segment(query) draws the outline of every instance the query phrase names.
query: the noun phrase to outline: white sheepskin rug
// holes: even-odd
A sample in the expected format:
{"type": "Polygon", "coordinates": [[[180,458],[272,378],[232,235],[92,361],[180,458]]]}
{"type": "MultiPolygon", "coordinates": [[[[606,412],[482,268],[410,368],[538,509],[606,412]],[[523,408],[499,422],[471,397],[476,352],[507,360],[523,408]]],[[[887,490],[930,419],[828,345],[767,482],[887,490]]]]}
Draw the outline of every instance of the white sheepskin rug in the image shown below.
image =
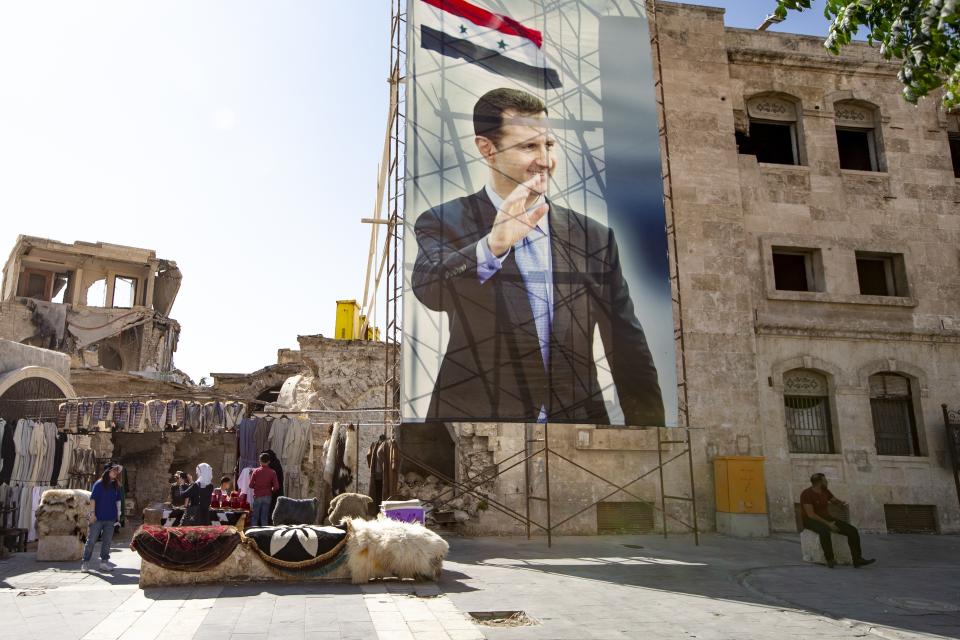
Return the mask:
{"type": "Polygon", "coordinates": [[[81,535],[86,533],[88,524],[88,516],[93,510],[93,504],[90,500],[90,492],[82,489],[51,489],[43,492],[36,514],[37,530],[40,537],[51,535],[81,535]]]}
{"type": "Polygon", "coordinates": [[[421,525],[385,519],[367,521],[362,519],[348,519],[344,521],[348,528],[347,561],[353,584],[363,584],[374,578],[394,577],[404,579],[416,579],[439,580],[443,560],[449,548],[447,542],[437,534],[421,525]]]}

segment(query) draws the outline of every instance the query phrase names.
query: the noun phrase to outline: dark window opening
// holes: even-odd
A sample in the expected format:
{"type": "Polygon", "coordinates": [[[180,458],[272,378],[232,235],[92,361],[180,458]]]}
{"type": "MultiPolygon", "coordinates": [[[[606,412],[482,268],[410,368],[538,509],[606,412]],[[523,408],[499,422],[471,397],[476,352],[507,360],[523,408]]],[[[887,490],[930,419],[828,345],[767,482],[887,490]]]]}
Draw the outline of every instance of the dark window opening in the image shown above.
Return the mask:
{"type": "Polygon", "coordinates": [[[960,133],[949,134],[949,145],[953,169],[955,177],[960,178],[960,133]]]}
{"type": "Polygon", "coordinates": [[[797,150],[795,125],[791,123],[778,123],[751,121],[749,135],[741,132],[736,132],[736,140],[739,153],[743,155],[755,155],[758,162],[763,163],[789,165],[799,165],[797,150]]]}
{"type": "Polygon", "coordinates": [[[849,129],[837,128],[836,132],[841,169],[865,171],[878,171],[877,167],[873,129],[849,129]]]}
{"type": "Polygon", "coordinates": [[[916,426],[910,380],[904,376],[890,373],[872,375],[869,381],[871,410],[877,455],[921,456],[919,436],[916,426]]]}
{"type": "Polygon", "coordinates": [[[817,280],[815,276],[814,252],[809,250],[781,249],[773,248],[773,263],[775,286],[776,290],[789,291],[818,291],[817,280]]]}
{"type": "Polygon", "coordinates": [[[874,254],[862,252],[856,252],[856,262],[859,286],[861,295],[889,296],[908,296],[902,257],[898,254],[874,254]]]}

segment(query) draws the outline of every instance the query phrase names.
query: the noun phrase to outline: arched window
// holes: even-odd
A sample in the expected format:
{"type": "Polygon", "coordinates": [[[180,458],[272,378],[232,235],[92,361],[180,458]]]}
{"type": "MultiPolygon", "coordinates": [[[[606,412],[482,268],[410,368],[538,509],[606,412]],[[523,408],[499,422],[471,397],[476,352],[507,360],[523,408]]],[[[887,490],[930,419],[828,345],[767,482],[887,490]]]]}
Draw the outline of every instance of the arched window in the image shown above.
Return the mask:
{"type": "Polygon", "coordinates": [[[790,453],[817,453],[830,454],[835,452],[827,378],[821,374],[810,370],[796,369],[784,373],[784,403],[790,453]]]}
{"type": "Polygon", "coordinates": [[[869,381],[871,410],[877,451],[878,455],[890,455],[913,456],[921,455],[919,439],[915,419],[911,384],[909,378],[896,373],[884,372],[870,376],[869,381]]]}
{"type": "Polygon", "coordinates": [[[878,129],[879,118],[875,108],[855,101],[841,101],[834,104],[835,114],[836,132],[841,170],[881,171],[878,129]]]}
{"type": "Polygon", "coordinates": [[[790,165],[801,165],[801,159],[798,126],[798,108],[795,102],[785,97],[767,94],[750,98],[747,102],[747,113],[749,120],[749,131],[745,134],[738,133],[737,140],[739,153],[756,156],[758,162],[763,163],[790,165]]]}

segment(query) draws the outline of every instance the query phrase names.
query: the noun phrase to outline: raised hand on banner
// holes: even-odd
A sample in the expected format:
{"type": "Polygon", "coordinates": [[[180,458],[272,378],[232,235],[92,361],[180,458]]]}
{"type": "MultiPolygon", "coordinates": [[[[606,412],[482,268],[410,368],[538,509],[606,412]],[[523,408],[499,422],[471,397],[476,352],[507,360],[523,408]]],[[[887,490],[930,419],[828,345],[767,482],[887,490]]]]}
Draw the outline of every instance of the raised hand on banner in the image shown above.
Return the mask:
{"type": "Polygon", "coordinates": [[[506,198],[498,211],[491,231],[488,237],[488,242],[491,252],[498,257],[503,255],[514,245],[528,235],[548,212],[549,207],[547,202],[528,210],[526,203],[532,194],[543,194],[546,190],[548,177],[547,172],[541,172],[517,186],[511,194],[506,198]]]}

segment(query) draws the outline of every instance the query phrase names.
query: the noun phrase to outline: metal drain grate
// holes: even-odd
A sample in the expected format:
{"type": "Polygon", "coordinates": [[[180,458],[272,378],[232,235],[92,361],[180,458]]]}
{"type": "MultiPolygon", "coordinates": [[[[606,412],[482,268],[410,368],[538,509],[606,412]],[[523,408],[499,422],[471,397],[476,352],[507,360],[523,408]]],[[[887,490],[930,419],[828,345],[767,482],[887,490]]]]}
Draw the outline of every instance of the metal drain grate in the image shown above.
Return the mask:
{"type": "Polygon", "coordinates": [[[482,626],[501,627],[509,627],[532,626],[539,624],[537,620],[529,616],[523,611],[492,611],[488,612],[469,612],[468,614],[475,623],[482,626]]]}

